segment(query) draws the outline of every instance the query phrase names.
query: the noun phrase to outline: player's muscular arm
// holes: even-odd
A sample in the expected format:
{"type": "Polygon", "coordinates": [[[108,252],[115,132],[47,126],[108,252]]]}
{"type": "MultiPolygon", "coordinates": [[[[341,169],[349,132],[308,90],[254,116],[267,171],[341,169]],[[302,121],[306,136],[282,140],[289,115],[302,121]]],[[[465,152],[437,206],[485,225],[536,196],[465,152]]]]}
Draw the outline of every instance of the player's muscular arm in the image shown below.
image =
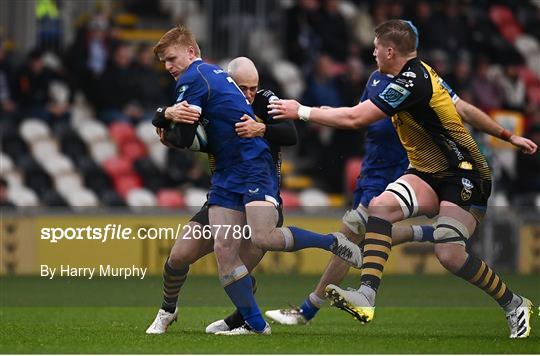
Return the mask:
{"type": "Polygon", "coordinates": [[[268,107],[270,109],[269,114],[276,119],[301,119],[305,121],[310,121],[325,126],[346,129],[355,129],[366,126],[380,119],[384,118],[387,115],[370,101],[372,100],[367,100],[353,107],[329,108],[313,108],[302,106],[295,100],[279,100],[271,103],[268,107]]]}
{"type": "Polygon", "coordinates": [[[492,136],[500,138],[509,142],[520,149],[523,153],[531,154],[535,153],[537,149],[537,145],[532,141],[526,138],[513,134],[506,130],[493,119],[480,109],[462,99],[460,99],[456,104],[456,108],[459,114],[464,120],[475,128],[492,136]]]}

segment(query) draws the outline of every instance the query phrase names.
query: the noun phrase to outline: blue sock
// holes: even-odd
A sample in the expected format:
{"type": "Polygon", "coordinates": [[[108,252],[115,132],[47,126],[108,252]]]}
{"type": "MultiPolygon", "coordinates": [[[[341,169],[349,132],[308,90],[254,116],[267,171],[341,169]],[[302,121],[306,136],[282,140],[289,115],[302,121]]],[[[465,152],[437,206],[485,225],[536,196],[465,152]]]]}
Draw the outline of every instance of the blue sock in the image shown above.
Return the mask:
{"type": "Polygon", "coordinates": [[[303,316],[304,316],[307,321],[311,320],[316,314],[319,310],[320,309],[315,306],[314,306],[308,297],[303,303],[300,307],[300,311],[303,316]]]}
{"type": "Polygon", "coordinates": [[[296,251],[307,248],[312,248],[312,247],[324,249],[330,251],[331,247],[334,242],[336,238],[331,234],[324,235],[295,227],[288,227],[291,232],[293,236],[294,241],[294,245],[290,251],[296,251]]]}
{"type": "Polygon", "coordinates": [[[434,242],[434,227],[431,225],[421,225],[422,232],[422,236],[421,241],[426,242],[434,242]]]}
{"type": "Polygon", "coordinates": [[[247,323],[256,331],[260,332],[265,328],[266,322],[263,318],[253,295],[252,286],[252,280],[249,274],[224,287],[225,290],[229,297],[240,312],[247,323]]]}

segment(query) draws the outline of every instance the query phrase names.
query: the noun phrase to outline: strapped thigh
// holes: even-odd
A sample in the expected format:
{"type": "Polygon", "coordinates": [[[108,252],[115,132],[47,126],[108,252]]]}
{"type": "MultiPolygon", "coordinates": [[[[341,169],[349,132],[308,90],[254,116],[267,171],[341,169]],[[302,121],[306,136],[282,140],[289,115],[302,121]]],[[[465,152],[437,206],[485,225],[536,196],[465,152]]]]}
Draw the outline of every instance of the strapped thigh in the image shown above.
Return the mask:
{"type": "Polygon", "coordinates": [[[387,187],[385,191],[392,193],[397,200],[402,210],[404,217],[404,219],[415,216],[418,212],[418,201],[415,193],[411,185],[405,180],[400,178],[394,182],[390,183],[387,187]]]}

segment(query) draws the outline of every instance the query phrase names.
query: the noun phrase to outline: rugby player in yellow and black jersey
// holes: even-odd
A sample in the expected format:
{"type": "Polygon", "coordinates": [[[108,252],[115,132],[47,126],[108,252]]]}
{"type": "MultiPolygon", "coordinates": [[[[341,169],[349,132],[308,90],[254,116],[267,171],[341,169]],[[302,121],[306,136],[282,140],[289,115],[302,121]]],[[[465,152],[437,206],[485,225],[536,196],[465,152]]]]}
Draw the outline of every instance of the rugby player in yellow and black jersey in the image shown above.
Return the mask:
{"type": "MultiPolygon", "coordinates": [[[[333,127],[354,129],[368,125],[387,116],[391,117],[412,167],[395,182],[389,184],[385,192],[372,200],[368,209],[369,216],[366,230],[361,281],[359,290],[344,290],[334,285],[327,285],[326,293],[337,307],[351,314],[362,322],[370,322],[374,316],[376,295],[391,248],[391,224],[416,215],[438,215],[434,236],[436,256],[442,265],[452,273],[479,287],[492,297],[505,311],[512,338],[528,337],[531,329],[529,320],[533,304],[527,299],[511,291],[497,274],[483,261],[466,249],[466,242],[473,233],[486,207],[491,187],[490,170],[472,137],[464,127],[443,81],[434,70],[417,58],[418,33],[412,22],[400,20],[391,20],[381,24],[375,29],[374,56],[381,73],[393,75],[393,79],[381,93],[351,108],[320,109],[303,106],[293,100],[280,100],[269,105],[270,113],[276,118],[299,119],[333,127]]],[[[532,141],[512,134],[493,121],[482,131],[509,141],[527,153],[532,154],[538,149],[532,141]]]]}
{"type": "MultiPolygon", "coordinates": [[[[281,146],[288,146],[295,145],[297,141],[297,132],[293,122],[280,120],[276,121],[268,114],[267,106],[273,100],[278,99],[272,91],[263,89],[258,90],[259,79],[257,69],[251,60],[245,57],[239,57],[232,60],[229,64],[228,72],[251,105],[256,116],[256,121],[244,114],[242,121],[236,124],[236,133],[242,137],[263,137],[268,141],[278,176],[279,183],[281,183],[281,146]]],[[[163,298],[162,305],[155,319],[145,333],[150,334],[160,334],[165,333],[169,325],[176,320],[178,295],[187,277],[190,265],[213,251],[213,239],[200,237],[204,227],[209,225],[209,209],[206,202],[201,209],[190,219],[189,228],[184,229],[185,235],[177,239],[164,266],[163,277],[163,298]],[[199,239],[195,235],[198,230],[199,239]]],[[[163,143],[174,148],[186,148],[191,146],[195,135],[196,125],[191,124],[191,118],[198,118],[198,113],[192,111],[188,104],[184,102],[174,106],[169,110],[162,108],[158,111],[153,123],[158,129],[158,133],[163,143]],[[178,124],[171,129],[169,123],[174,119],[178,124]]],[[[244,325],[244,320],[238,309],[226,318],[211,323],[206,329],[207,333],[232,330],[244,325]]],[[[265,252],[257,248],[248,240],[243,240],[240,252],[241,259],[250,271],[262,258],[265,252]]],[[[282,226],[283,222],[282,207],[280,203],[278,211],[279,216],[277,226],[282,226]]],[[[214,173],[215,163],[213,157],[209,154],[210,171],[214,173]]],[[[255,279],[251,277],[254,293],[256,289],[255,279]]]]}

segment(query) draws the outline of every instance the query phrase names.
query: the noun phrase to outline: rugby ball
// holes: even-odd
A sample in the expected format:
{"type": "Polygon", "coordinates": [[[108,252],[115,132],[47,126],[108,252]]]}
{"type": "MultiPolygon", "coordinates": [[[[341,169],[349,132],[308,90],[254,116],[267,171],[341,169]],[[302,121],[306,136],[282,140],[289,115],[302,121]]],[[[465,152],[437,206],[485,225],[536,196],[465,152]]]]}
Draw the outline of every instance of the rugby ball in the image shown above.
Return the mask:
{"type": "Polygon", "coordinates": [[[197,126],[195,135],[193,141],[191,145],[188,149],[192,151],[199,152],[199,151],[206,152],[208,148],[208,144],[206,132],[204,128],[201,124],[198,124],[197,126]]]}

